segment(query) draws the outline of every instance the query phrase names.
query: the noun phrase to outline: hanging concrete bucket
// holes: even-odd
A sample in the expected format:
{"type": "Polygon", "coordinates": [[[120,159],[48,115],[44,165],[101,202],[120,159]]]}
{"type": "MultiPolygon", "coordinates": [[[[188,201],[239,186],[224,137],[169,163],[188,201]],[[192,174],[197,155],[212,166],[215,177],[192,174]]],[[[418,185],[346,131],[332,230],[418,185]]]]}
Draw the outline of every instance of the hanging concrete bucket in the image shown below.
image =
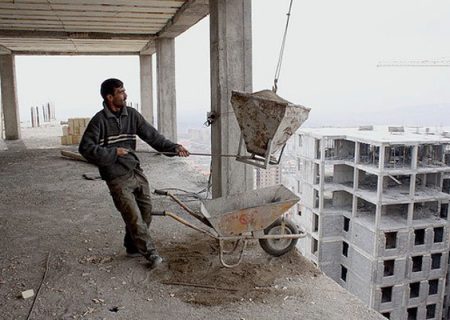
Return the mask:
{"type": "Polygon", "coordinates": [[[306,120],[309,114],[310,108],[299,105],[295,105],[283,99],[270,90],[264,90],[250,94],[234,91],[232,92],[231,103],[241,130],[241,137],[237,160],[249,164],[266,169],[269,164],[279,164],[284,147],[287,141],[306,120]],[[250,156],[245,156],[243,150],[243,140],[250,156]],[[278,159],[273,155],[280,151],[278,159]]]}

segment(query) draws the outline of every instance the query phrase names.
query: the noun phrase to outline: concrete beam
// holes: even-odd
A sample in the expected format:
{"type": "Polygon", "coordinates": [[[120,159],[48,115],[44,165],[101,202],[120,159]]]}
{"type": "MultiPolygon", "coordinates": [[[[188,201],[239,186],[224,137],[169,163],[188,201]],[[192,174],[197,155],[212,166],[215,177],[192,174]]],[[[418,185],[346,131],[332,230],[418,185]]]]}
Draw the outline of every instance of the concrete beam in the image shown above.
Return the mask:
{"type": "Polygon", "coordinates": [[[156,44],[154,40],[150,40],[140,51],[140,54],[143,55],[151,55],[155,53],[156,53],[156,44]]]}
{"type": "MultiPolygon", "coordinates": [[[[240,130],[230,102],[232,90],[251,92],[252,86],[251,0],[210,0],[210,35],[211,79],[211,110],[218,115],[217,121],[212,126],[211,146],[213,154],[236,154],[240,138],[240,130]]],[[[213,197],[219,197],[244,192],[253,188],[253,167],[240,163],[231,158],[214,157],[212,163],[212,191],[213,197]]]]}
{"type": "Polygon", "coordinates": [[[157,34],[160,37],[167,37],[174,38],[182,33],[191,27],[199,21],[209,14],[209,0],[187,0],[183,5],[177,12],[168,22],[157,34]]]}
{"type": "Polygon", "coordinates": [[[141,104],[141,112],[144,117],[149,123],[154,124],[153,113],[153,87],[152,72],[153,68],[152,63],[152,55],[140,55],[140,82],[141,104]]]}
{"type": "Polygon", "coordinates": [[[2,45],[0,45],[0,54],[10,54],[12,53],[11,50],[6,47],[2,45]]]}
{"type": "Polygon", "coordinates": [[[89,56],[90,55],[107,56],[114,55],[112,56],[134,55],[138,55],[141,53],[137,51],[24,51],[21,50],[17,51],[13,51],[14,55],[29,55],[52,56],[62,56],[66,55],[68,56],[81,55],[85,55],[89,56]]]}
{"type": "Polygon", "coordinates": [[[4,116],[5,140],[15,140],[20,139],[20,123],[17,99],[16,81],[15,72],[15,60],[14,55],[0,55],[0,70],[1,92],[2,107],[4,116]]]}
{"type": "Polygon", "coordinates": [[[0,29],[0,38],[16,38],[59,39],[85,39],[108,40],[151,40],[155,38],[155,36],[151,34],[120,33],[94,32],[75,32],[53,31],[42,31],[20,30],[4,30],[0,29]]]}
{"type": "Polygon", "coordinates": [[[157,109],[158,131],[164,135],[167,138],[175,142],[177,138],[176,107],[175,67],[175,43],[173,38],[161,38],[156,41],[157,59],[157,92],[158,100],[157,109]]]}

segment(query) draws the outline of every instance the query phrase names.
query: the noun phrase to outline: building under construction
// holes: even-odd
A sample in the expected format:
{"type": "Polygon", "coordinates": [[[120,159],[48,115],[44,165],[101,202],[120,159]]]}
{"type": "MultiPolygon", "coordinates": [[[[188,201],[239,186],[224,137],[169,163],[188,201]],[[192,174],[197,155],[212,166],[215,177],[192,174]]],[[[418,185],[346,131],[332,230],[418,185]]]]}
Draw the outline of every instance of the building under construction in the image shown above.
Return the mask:
{"type": "Polygon", "coordinates": [[[410,132],[401,127],[391,127],[380,130],[368,126],[357,129],[330,128],[302,130],[298,137],[299,155],[299,181],[298,186],[301,197],[299,212],[301,224],[307,231],[308,237],[300,240],[300,248],[303,254],[318,265],[321,270],[368,305],[390,319],[447,319],[450,313],[446,286],[449,256],[448,223],[448,210],[450,195],[450,137],[446,134],[433,134],[415,129],[410,132]]]}

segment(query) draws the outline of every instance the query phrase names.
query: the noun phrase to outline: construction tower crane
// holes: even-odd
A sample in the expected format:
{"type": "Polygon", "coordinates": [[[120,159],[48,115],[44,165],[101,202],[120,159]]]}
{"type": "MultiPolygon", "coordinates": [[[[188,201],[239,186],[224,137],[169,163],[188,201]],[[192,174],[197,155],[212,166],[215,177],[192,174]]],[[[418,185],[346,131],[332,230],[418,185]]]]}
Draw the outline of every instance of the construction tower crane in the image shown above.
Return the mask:
{"type": "Polygon", "coordinates": [[[398,60],[382,61],[378,62],[377,67],[450,67],[450,57],[443,57],[445,58],[429,59],[422,59],[402,60],[398,60]]]}

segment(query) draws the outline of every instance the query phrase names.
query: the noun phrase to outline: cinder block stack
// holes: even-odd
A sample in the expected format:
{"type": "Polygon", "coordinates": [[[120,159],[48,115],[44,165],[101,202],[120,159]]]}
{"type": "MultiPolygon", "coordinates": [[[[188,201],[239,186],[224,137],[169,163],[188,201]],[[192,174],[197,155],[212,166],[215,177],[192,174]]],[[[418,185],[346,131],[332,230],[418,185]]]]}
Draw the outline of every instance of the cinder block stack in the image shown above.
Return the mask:
{"type": "Polygon", "coordinates": [[[68,118],[68,125],[62,126],[63,134],[61,137],[61,145],[74,145],[79,144],[82,136],[91,118],[68,118]]]}

